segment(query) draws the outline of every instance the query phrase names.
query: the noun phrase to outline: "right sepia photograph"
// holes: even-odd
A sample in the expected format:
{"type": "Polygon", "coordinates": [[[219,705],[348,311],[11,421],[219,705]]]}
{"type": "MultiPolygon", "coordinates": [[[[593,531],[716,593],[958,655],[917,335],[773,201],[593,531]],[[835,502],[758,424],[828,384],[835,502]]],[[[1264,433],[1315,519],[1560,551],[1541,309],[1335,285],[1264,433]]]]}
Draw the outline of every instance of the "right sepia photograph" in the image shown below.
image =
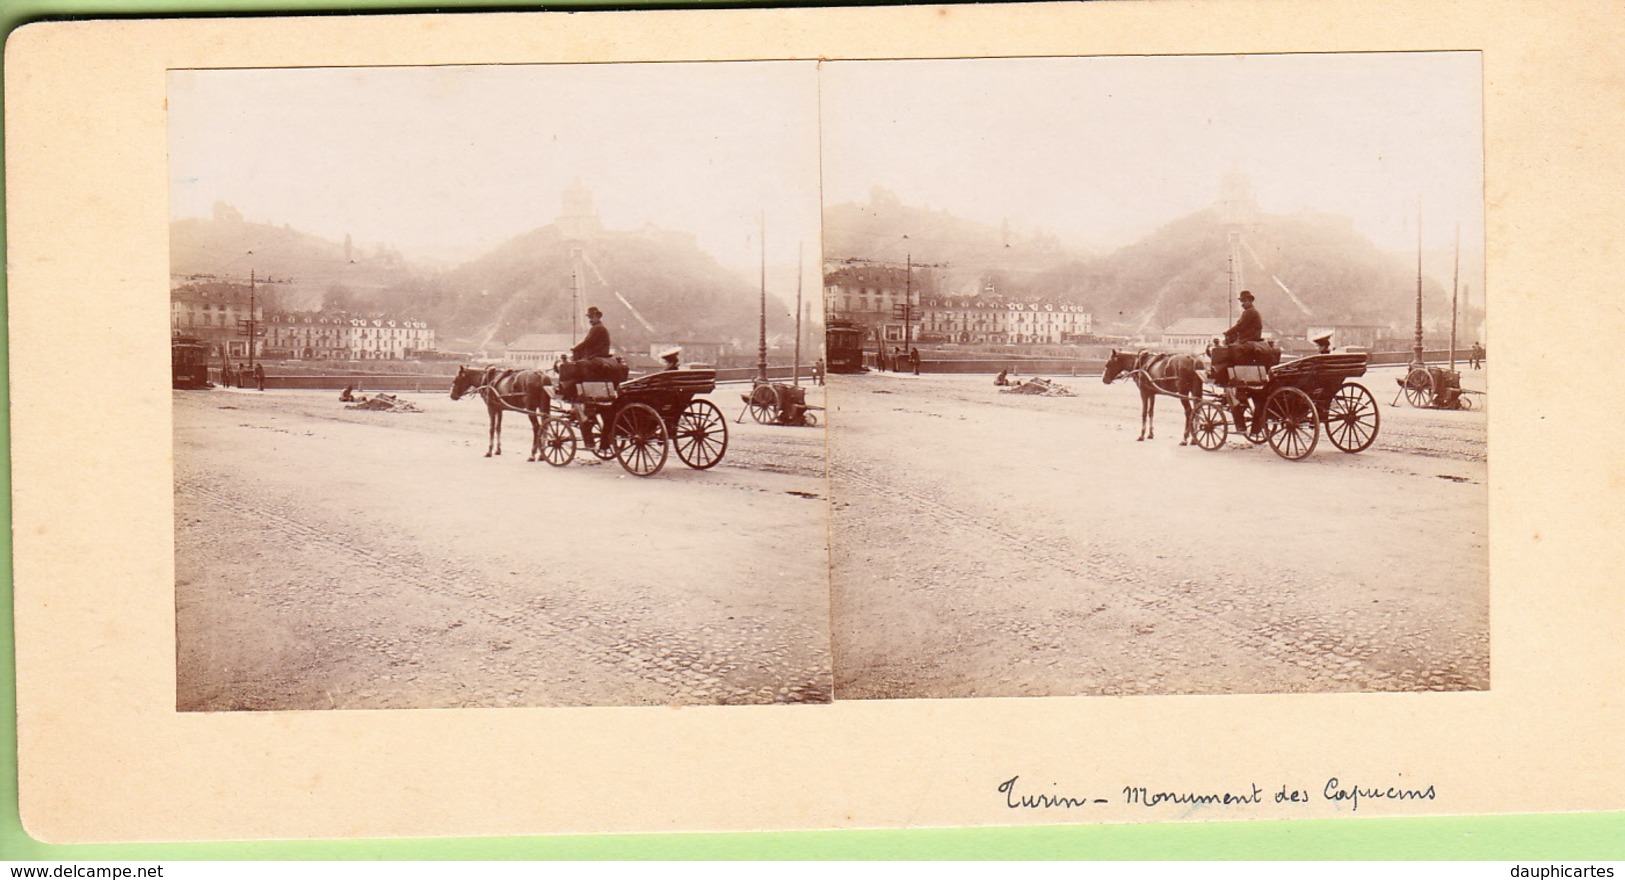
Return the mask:
{"type": "Polygon", "coordinates": [[[823,253],[831,519],[831,630],[835,699],[1471,691],[1490,689],[1487,425],[1490,401],[1486,308],[1481,57],[1476,51],[828,62],[821,67],[823,253]]]}

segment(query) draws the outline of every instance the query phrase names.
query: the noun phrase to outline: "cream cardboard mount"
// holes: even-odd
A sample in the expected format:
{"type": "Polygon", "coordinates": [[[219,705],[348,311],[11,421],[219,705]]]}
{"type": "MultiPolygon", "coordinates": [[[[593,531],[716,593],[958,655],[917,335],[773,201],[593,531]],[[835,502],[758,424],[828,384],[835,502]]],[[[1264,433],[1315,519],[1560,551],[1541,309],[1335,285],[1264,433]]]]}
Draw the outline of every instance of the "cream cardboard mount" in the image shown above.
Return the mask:
{"type": "Polygon", "coordinates": [[[1304,11],[1254,3],[1135,4],[79,22],[28,25],[11,36],[6,55],[7,197],[20,814],[31,835],[56,842],[920,827],[1620,810],[1618,589],[1621,467],[1604,397],[1616,366],[1592,351],[1578,370],[1572,353],[1624,335],[1606,285],[1618,277],[1624,139],[1615,130],[1620,83],[1605,63],[1625,35],[1620,17],[1606,8],[1482,2],[1453,6],[1328,2],[1304,11]],[[1490,424],[1491,686],[1483,692],[845,701],[832,705],[180,713],[176,709],[173,437],[165,369],[168,255],[166,85],[169,70],[494,64],[1388,52],[1444,50],[1480,53],[1482,68],[1487,309],[1499,363],[1490,424]],[[100,431],[88,428],[87,388],[118,388],[92,397],[100,431]]]}

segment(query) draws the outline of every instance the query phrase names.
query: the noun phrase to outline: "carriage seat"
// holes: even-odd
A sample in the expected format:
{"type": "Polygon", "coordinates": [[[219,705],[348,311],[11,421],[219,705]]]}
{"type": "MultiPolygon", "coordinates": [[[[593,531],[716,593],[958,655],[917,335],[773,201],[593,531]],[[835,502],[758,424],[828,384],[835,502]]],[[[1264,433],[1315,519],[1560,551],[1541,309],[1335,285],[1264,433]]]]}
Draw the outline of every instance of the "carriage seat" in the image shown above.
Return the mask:
{"type": "Polygon", "coordinates": [[[581,362],[565,362],[558,365],[560,397],[567,402],[573,403],[582,398],[601,399],[613,399],[615,387],[629,376],[629,369],[626,363],[618,358],[590,358],[581,362]],[[605,385],[611,386],[606,390],[596,387],[591,391],[586,390],[588,385],[598,386],[605,385]]]}
{"type": "Polygon", "coordinates": [[[1276,366],[1281,362],[1282,350],[1270,343],[1261,343],[1247,342],[1228,345],[1215,345],[1211,350],[1212,365],[1215,369],[1238,365],[1276,366]]]}
{"type": "Polygon", "coordinates": [[[1242,364],[1229,367],[1230,378],[1234,383],[1249,385],[1261,385],[1267,382],[1269,378],[1269,369],[1266,365],[1242,364]]]}
{"type": "Polygon", "coordinates": [[[1244,342],[1228,345],[1214,345],[1209,352],[1212,364],[1210,377],[1217,384],[1225,384],[1232,379],[1251,384],[1261,383],[1267,379],[1267,368],[1280,364],[1282,351],[1271,342],[1244,342]],[[1246,378],[1236,371],[1241,367],[1249,367],[1246,378]],[[1252,369],[1260,371],[1255,374],[1252,369]]]}
{"type": "Polygon", "coordinates": [[[592,402],[614,400],[617,396],[617,388],[616,383],[604,381],[584,381],[575,383],[575,396],[576,400],[592,402]]]}

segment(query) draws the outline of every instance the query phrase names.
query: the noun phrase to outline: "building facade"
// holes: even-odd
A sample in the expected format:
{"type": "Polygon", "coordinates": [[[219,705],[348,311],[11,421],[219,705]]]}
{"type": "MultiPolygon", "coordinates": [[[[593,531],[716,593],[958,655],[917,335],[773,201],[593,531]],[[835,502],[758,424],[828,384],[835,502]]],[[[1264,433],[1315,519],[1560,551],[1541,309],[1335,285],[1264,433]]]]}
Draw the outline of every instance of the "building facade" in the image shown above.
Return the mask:
{"type": "Polygon", "coordinates": [[[1174,323],[1163,331],[1161,344],[1164,349],[1171,351],[1198,353],[1205,351],[1209,344],[1217,339],[1222,339],[1223,335],[1230,325],[1220,318],[1207,318],[1185,317],[1174,323]]]}
{"type": "Polygon", "coordinates": [[[179,285],[171,291],[171,332],[199,339],[210,345],[210,358],[246,358],[250,356],[249,321],[256,327],[253,352],[257,357],[264,349],[263,330],[257,328],[264,322],[265,312],[262,299],[254,296],[249,285],[215,281],[179,285]]]}
{"type": "Polygon", "coordinates": [[[902,305],[910,302],[913,324],[906,336],[922,343],[1009,344],[1065,344],[1093,335],[1093,317],[1085,306],[1066,300],[1006,295],[990,288],[979,294],[951,294],[940,292],[933,274],[916,270],[910,275],[905,267],[846,266],[825,274],[826,320],[851,320],[865,327],[867,343],[902,343],[906,338],[902,305]]]}
{"type": "Polygon", "coordinates": [[[302,359],[373,360],[399,360],[419,357],[435,351],[435,331],[426,322],[410,318],[375,316],[358,316],[343,312],[309,311],[280,311],[271,313],[264,318],[263,353],[268,356],[302,359]]]}
{"type": "Polygon", "coordinates": [[[570,335],[562,333],[535,333],[522,336],[507,345],[504,359],[505,363],[524,368],[545,370],[550,369],[561,359],[569,354],[574,344],[570,335]]]}

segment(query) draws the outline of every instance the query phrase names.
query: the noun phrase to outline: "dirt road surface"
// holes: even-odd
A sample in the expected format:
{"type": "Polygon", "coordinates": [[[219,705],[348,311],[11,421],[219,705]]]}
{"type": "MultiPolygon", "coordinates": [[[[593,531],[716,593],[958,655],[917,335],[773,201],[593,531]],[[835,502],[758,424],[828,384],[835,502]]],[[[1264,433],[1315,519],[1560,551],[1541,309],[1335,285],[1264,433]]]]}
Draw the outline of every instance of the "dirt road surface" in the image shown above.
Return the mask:
{"type": "MultiPolygon", "coordinates": [[[[1177,401],[1159,401],[1156,439],[1138,443],[1139,399],[1129,382],[1104,387],[1098,377],[1053,377],[1078,395],[1054,398],[999,394],[988,377],[879,374],[833,377],[830,389],[832,595],[836,698],[1474,690],[1489,687],[1486,414],[1391,407],[1398,369],[1374,369],[1361,379],[1380,403],[1381,425],[1375,445],[1359,455],[1340,452],[1324,439],[1307,459],[1295,463],[1234,437],[1219,451],[1179,446],[1181,417],[1177,401]]],[[[1485,373],[1464,371],[1463,387],[1483,390],[1485,373]]]]}
{"type": "Polygon", "coordinates": [[[688,469],[673,456],[660,474],[641,479],[582,453],[563,469],[525,461],[530,430],[522,417],[507,416],[504,455],[486,459],[486,414],[479,400],[452,401],[442,394],[401,395],[422,413],[348,411],[333,392],[215,390],[174,393],[177,705],[183,710],[779,703],[828,701],[831,693],[824,430],[733,423],[740,388],[723,386],[712,397],[730,418],[731,442],[722,464],[705,472],[688,469]]]}

